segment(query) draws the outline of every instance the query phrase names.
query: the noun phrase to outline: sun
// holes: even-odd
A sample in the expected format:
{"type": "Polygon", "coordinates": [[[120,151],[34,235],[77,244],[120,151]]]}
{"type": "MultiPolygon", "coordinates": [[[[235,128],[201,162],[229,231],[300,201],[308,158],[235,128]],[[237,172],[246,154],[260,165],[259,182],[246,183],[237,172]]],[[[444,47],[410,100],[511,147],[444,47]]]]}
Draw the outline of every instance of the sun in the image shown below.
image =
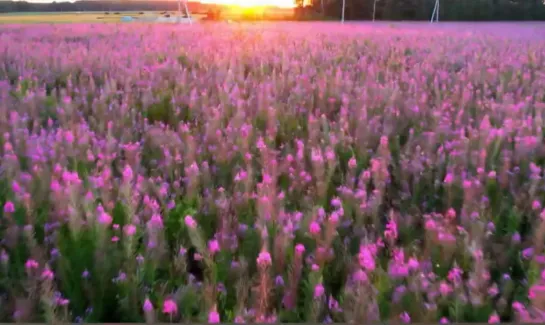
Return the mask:
{"type": "Polygon", "coordinates": [[[295,7],[294,0],[201,0],[202,3],[215,4],[232,6],[245,8],[266,7],[293,8],[295,7]]]}

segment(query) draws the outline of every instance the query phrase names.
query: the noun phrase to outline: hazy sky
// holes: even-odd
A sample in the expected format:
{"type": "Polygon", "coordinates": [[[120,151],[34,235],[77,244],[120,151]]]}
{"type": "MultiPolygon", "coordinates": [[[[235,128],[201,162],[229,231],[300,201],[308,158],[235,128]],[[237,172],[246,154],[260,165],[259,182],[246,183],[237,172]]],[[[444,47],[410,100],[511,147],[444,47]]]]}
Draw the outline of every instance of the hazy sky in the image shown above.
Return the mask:
{"type": "MultiPolygon", "coordinates": [[[[264,5],[268,6],[289,7],[294,7],[294,0],[201,0],[199,1],[205,3],[230,4],[245,6],[249,6],[264,5]]],[[[49,3],[54,1],[61,2],[73,2],[76,0],[25,0],[29,2],[42,3],[49,3]]],[[[188,0],[191,2],[196,1],[200,0],[188,0]]]]}

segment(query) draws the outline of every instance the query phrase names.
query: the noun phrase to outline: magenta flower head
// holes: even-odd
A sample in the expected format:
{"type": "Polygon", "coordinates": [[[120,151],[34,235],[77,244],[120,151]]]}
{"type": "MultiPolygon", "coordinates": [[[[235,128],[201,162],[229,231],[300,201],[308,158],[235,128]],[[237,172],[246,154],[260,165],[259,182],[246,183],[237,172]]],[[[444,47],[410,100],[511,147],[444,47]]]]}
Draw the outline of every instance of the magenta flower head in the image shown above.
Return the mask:
{"type": "Polygon", "coordinates": [[[125,235],[130,236],[134,235],[136,232],[136,226],[132,224],[127,224],[129,225],[125,225],[123,229],[124,229],[124,231],[125,235]]]}
{"type": "Polygon", "coordinates": [[[302,244],[298,244],[295,246],[295,250],[298,255],[300,255],[304,253],[305,251],[305,246],[302,244]]]}
{"type": "Polygon", "coordinates": [[[331,205],[334,207],[338,208],[342,206],[342,202],[338,197],[331,199],[331,205]]]}
{"type": "Polygon", "coordinates": [[[314,235],[319,234],[321,230],[320,226],[318,222],[313,221],[310,225],[309,228],[310,233],[314,235]]]}
{"type": "Polygon", "coordinates": [[[448,185],[453,183],[454,179],[454,175],[450,173],[447,173],[445,177],[443,182],[448,185]]]}
{"type": "Polygon", "coordinates": [[[334,225],[338,224],[340,218],[339,213],[338,214],[335,210],[334,212],[332,212],[330,216],[329,221],[334,225]]]}
{"type": "Polygon", "coordinates": [[[65,139],[68,144],[72,144],[74,142],[75,138],[73,133],[70,130],[66,130],[68,131],[65,131],[64,136],[65,139]]]}
{"type": "Polygon", "coordinates": [[[411,319],[408,313],[407,312],[403,312],[400,316],[401,321],[404,323],[410,323],[411,321],[411,319]]]}
{"type": "Polygon", "coordinates": [[[314,298],[318,298],[322,297],[325,291],[325,290],[322,284],[317,284],[314,289],[314,298]]]}
{"type": "Polygon", "coordinates": [[[37,269],[39,265],[37,261],[33,259],[28,259],[25,264],[25,268],[29,271],[34,270],[32,269],[37,269]]]}
{"type": "Polygon", "coordinates": [[[498,315],[496,314],[498,313],[492,313],[494,314],[490,315],[488,322],[490,324],[495,324],[500,323],[500,319],[498,315]]]}
{"type": "Polygon", "coordinates": [[[266,267],[271,265],[272,264],[272,260],[269,252],[268,252],[264,250],[263,251],[259,253],[257,260],[257,264],[262,267],[266,267]]]}
{"type": "Polygon", "coordinates": [[[215,239],[213,239],[208,242],[208,248],[211,255],[213,255],[219,251],[220,249],[219,242],[215,239]]]}
{"type": "Polygon", "coordinates": [[[113,222],[113,218],[107,213],[104,210],[102,206],[99,206],[97,209],[99,214],[98,217],[98,222],[103,225],[109,225],[113,222]]]}
{"type": "Polygon", "coordinates": [[[197,227],[197,223],[193,217],[189,215],[187,215],[184,219],[185,224],[188,228],[193,229],[195,229],[197,227]]]}
{"type": "Polygon", "coordinates": [[[448,318],[444,317],[443,316],[440,320],[440,323],[443,324],[448,324],[449,322],[448,318]]]}
{"type": "Polygon", "coordinates": [[[7,213],[11,213],[15,212],[15,207],[13,202],[9,201],[6,201],[4,205],[4,212],[7,213]]]}
{"type": "Polygon", "coordinates": [[[127,164],[124,168],[123,173],[123,180],[127,182],[128,182],[132,181],[133,177],[133,171],[131,167],[127,164]]]}
{"type": "Polygon", "coordinates": [[[54,277],[54,275],[52,271],[46,266],[47,267],[43,270],[41,275],[42,279],[47,280],[52,280],[54,277]]]}
{"type": "Polygon", "coordinates": [[[357,162],[355,158],[353,157],[349,160],[348,164],[349,168],[353,168],[352,169],[356,167],[357,166],[357,162]]]}
{"type": "Polygon", "coordinates": [[[147,297],[143,305],[143,311],[147,313],[153,311],[153,305],[149,299],[147,297]]]}
{"type": "Polygon", "coordinates": [[[220,316],[216,309],[216,307],[215,307],[209,312],[208,319],[208,323],[211,324],[219,323],[220,321],[220,316]]]}
{"type": "Polygon", "coordinates": [[[163,306],[163,310],[162,308],[163,313],[171,315],[176,314],[178,310],[176,303],[171,299],[168,299],[164,301],[163,306]]]}

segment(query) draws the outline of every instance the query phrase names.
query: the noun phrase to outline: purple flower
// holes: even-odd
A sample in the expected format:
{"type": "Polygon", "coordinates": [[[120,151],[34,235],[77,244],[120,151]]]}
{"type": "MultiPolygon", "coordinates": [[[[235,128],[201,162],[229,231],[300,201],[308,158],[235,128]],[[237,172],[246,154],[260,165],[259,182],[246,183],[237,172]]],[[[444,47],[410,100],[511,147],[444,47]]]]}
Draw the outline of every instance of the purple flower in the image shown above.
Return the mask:
{"type": "Polygon", "coordinates": [[[8,201],[4,204],[4,212],[7,213],[11,213],[15,212],[15,207],[13,203],[14,202],[8,201]]]}
{"type": "Polygon", "coordinates": [[[258,265],[262,267],[266,267],[271,265],[272,262],[270,254],[266,251],[263,251],[259,253],[257,260],[258,265]]]}
{"type": "Polygon", "coordinates": [[[403,312],[400,316],[400,320],[404,323],[406,323],[406,324],[411,322],[411,319],[408,313],[407,312],[403,312]]]}
{"type": "MultiPolygon", "coordinates": [[[[153,311],[153,307],[154,308],[151,302],[148,298],[146,298],[143,305],[143,311],[147,313],[153,311]]],[[[169,307],[167,308],[172,308],[170,307],[169,307]]]]}

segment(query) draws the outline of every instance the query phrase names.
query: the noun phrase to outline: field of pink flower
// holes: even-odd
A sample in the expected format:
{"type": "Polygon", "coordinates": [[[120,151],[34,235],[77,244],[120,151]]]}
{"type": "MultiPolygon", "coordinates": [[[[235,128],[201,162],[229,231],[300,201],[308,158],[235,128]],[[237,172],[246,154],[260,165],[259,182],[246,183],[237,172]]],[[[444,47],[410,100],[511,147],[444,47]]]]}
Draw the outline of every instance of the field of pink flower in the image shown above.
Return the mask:
{"type": "Polygon", "coordinates": [[[545,41],[544,24],[386,24],[286,23],[278,24],[187,26],[139,25],[6,25],[0,27],[0,321],[173,322],[362,322],[367,321],[454,322],[545,321],[545,143],[545,41]]]}

